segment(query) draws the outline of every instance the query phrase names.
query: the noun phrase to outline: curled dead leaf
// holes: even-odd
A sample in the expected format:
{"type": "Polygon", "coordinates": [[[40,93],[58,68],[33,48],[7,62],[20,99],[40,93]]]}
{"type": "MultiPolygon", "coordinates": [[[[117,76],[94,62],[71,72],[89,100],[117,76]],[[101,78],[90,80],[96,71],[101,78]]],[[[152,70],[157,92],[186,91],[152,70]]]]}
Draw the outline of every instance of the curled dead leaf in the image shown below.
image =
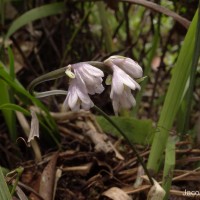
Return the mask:
{"type": "Polygon", "coordinates": [[[32,115],[31,123],[31,127],[29,136],[28,141],[29,144],[33,139],[34,141],[34,137],[38,137],[39,139],[39,121],[36,114],[32,109],[31,112],[31,117],[32,115]]]}
{"type": "Polygon", "coordinates": [[[155,181],[153,178],[154,184],[151,188],[148,194],[147,199],[148,200],[163,200],[164,197],[166,192],[165,191],[159,184],[156,180],[155,181]]]}

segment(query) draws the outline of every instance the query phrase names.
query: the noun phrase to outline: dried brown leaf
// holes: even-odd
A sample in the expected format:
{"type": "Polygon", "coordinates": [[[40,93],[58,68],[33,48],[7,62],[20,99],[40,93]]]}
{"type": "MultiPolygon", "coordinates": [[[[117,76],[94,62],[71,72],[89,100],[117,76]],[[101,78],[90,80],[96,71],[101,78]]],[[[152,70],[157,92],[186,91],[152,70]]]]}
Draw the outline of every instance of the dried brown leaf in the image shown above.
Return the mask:
{"type": "Polygon", "coordinates": [[[102,194],[102,195],[107,197],[113,200],[132,200],[132,198],[121,189],[116,187],[113,187],[109,189],[102,194]]]}
{"type": "Polygon", "coordinates": [[[35,112],[31,110],[31,114],[32,118],[31,123],[30,135],[29,133],[28,143],[30,143],[33,139],[34,141],[34,137],[38,137],[39,139],[39,121],[35,112]]]}
{"type": "Polygon", "coordinates": [[[137,177],[134,184],[134,188],[135,186],[136,188],[140,186],[141,185],[142,185],[143,180],[142,175],[144,175],[144,170],[142,166],[141,165],[138,167],[137,176],[137,177]]]}
{"type": "Polygon", "coordinates": [[[28,198],[27,197],[19,186],[16,187],[16,192],[18,196],[20,199],[21,200],[28,200],[28,198]]]}
{"type": "Polygon", "coordinates": [[[58,152],[52,156],[52,157],[50,161],[45,168],[41,176],[40,186],[39,190],[39,194],[46,200],[51,200],[53,199],[53,195],[55,179],[56,165],[58,156],[58,152]]]}
{"type": "Polygon", "coordinates": [[[147,199],[148,200],[163,200],[164,197],[166,192],[165,191],[159,184],[158,182],[154,180],[154,184],[151,188],[148,194],[147,199]]]}

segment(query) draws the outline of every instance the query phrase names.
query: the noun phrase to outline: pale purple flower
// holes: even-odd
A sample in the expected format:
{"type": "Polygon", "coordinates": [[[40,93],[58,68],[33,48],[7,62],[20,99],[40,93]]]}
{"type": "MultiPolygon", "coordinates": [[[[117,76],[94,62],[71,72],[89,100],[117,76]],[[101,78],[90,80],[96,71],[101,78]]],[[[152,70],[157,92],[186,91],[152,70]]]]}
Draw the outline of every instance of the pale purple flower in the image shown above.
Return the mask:
{"type": "Polygon", "coordinates": [[[93,66],[86,63],[76,63],[78,64],[69,65],[69,66],[73,71],[74,75],[75,76],[70,79],[68,91],[67,96],[62,106],[66,109],[70,108],[73,111],[77,111],[81,108],[80,107],[86,110],[88,110],[95,105],[93,103],[89,96],[90,93],[92,95],[96,93],[101,93],[104,89],[103,85],[102,84],[103,79],[101,78],[105,75],[103,73],[100,69],[93,67],[93,66]]]}
{"type": "Polygon", "coordinates": [[[71,80],[70,81],[70,82],[68,90],[67,96],[63,104],[64,108],[68,109],[69,107],[72,111],[76,111],[80,110],[80,106],[81,107],[86,110],[89,110],[92,106],[93,108],[93,103],[90,98],[88,94],[88,92],[84,84],[80,79],[76,78],[71,80]]]}
{"type": "Polygon", "coordinates": [[[114,111],[117,116],[118,114],[118,112],[123,109],[129,109],[134,106],[135,106],[136,102],[134,97],[133,96],[131,92],[131,89],[129,88],[125,88],[122,93],[121,95],[117,95],[116,93],[113,93],[112,98],[112,102],[114,111]]]}
{"type": "Polygon", "coordinates": [[[132,78],[134,77],[138,77],[138,78],[142,76],[141,71],[141,66],[139,69],[138,65],[135,70],[134,68],[135,76],[134,73],[130,70],[133,68],[130,64],[129,60],[127,61],[128,58],[119,57],[118,61],[116,56],[114,59],[112,56],[111,59],[109,57],[105,62],[104,60],[105,65],[110,66],[113,71],[112,81],[111,85],[111,89],[110,98],[112,99],[112,103],[115,114],[117,115],[120,110],[125,109],[129,109],[134,106],[136,102],[131,92],[131,90],[140,89],[140,85],[132,78]],[[124,64],[128,62],[127,66],[124,64]]]}
{"type": "Polygon", "coordinates": [[[141,78],[143,74],[143,71],[140,65],[136,62],[130,58],[121,56],[112,56],[107,59],[108,60],[109,60],[114,64],[116,65],[128,74],[133,78],[141,78]]]}
{"type": "Polygon", "coordinates": [[[86,86],[87,89],[89,94],[93,95],[93,94],[97,93],[99,94],[103,92],[104,88],[102,84],[103,79],[101,78],[104,77],[104,72],[99,69],[87,63],[81,62],[83,63],[79,63],[71,65],[72,68],[76,77],[82,79],[82,80],[86,86]]]}

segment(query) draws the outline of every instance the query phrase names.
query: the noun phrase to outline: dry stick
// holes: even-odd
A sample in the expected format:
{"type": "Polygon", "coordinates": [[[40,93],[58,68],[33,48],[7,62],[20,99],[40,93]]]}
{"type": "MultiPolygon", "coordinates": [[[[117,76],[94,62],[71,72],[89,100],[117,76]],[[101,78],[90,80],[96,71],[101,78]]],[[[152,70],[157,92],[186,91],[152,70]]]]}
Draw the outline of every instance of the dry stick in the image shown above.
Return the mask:
{"type": "Polygon", "coordinates": [[[148,177],[151,184],[154,185],[153,179],[152,178],[142,159],[137,151],[135,147],[132,143],[128,138],[126,135],[118,126],[106,113],[96,106],[94,106],[94,107],[99,113],[103,115],[106,120],[116,128],[129,144],[136,156],[138,160],[142,166],[145,172],[148,177]]]}
{"type": "MultiPolygon", "coordinates": [[[[60,30],[60,26],[55,26],[50,30],[48,31],[48,35],[46,35],[47,37],[43,39],[39,45],[38,50],[39,51],[41,51],[42,48],[44,48],[45,44],[48,43],[49,37],[53,37],[53,34],[57,32],[58,30],[59,28],[60,30]]],[[[64,18],[65,17],[60,17],[62,18],[57,21],[57,25],[61,23],[64,18]]]]}
{"type": "MultiPolygon", "coordinates": [[[[45,70],[39,55],[38,54],[39,50],[38,52],[38,48],[37,45],[34,45],[33,49],[32,49],[36,57],[36,60],[40,69],[43,71],[41,72],[45,72],[45,70]]],[[[32,38],[37,37],[38,37],[36,33],[34,31],[33,23],[31,23],[27,26],[29,26],[29,32],[32,38]]]]}
{"type": "Polygon", "coordinates": [[[42,19],[42,24],[44,31],[45,34],[50,44],[56,55],[59,60],[61,59],[61,57],[58,47],[56,45],[54,40],[53,39],[53,35],[49,33],[51,32],[46,28],[45,22],[46,23],[47,23],[46,19],[42,19]]]}
{"type": "Polygon", "coordinates": [[[22,187],[28,191],[29,191],[35,195],[41,200],[44,200],[44,198],[40,196],[40,194],[34,190],[34,189],[19,181],[18,184],[18,186],[22,187]]]}
{"type": "Polygon", "coordinates": [[[188,29],[189,25],[190,25],[190,21],[185,18],[182,17],[176,13],[170,10],[155,3],[149,1],[143,0],[119,0],[123,2],[128,2],[133,3],[144,6],[153,10],[161,13],[171,17],[176,21],[178,22],[187,29],[188,29]]]}
{"type": "Polygon", "coordinates": [[[14,45],[18,51],[21,56],[22,56],[23,60],[27,66],[27,68],[31,68],[32,69],[34,74],[37,75],[36,71],[35,71],[30,62],[29,59],[28,60],[25,54],[22,49],[18,43],[18,41],[14,38],[16,37],[11,36],[11,39],[14,45]]]}
{"type": "Polygon", "coordinates": [[[172,177],[172,181],[175,181],[180,180],[180,179],[192,174],[194,174],[194,172],[198,172],[196,171],[200,170],[200,167],[197,168],[191,171],[185,173],[181,175],[177,176],[173,178],[172,177]]]}

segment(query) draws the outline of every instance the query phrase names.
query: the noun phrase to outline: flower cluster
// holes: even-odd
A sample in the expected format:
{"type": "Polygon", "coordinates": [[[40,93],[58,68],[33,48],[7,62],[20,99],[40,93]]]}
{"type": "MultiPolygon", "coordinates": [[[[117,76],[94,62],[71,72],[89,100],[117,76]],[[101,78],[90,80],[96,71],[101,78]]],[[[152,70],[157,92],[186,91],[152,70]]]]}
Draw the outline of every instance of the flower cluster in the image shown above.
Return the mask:
{"type": "Polygon", "coordinates": [[[79,63],[67,66],[66,74],[69,70],[73,70],[75,76],[71,78],[67,95],[63,105],[65,109],[66,109],[70,108],[72,111],[76,111],[80,109],[81,106],[84,110],[88,110],[94,105],[89,96],[89,94],[92,95],[96,93],[100,94],[101,93],[103,92],[104,88],[102,84],[104,73],[99,69],[89,64],[82,62],[84,63],[79,63]]]}
{"type": "MultiPolygon", "coordinates": [[[[89,95],[99,94],[103,92],[104,88],[102,84],[104,75],[103,71],[85,62],[69,65],[68,65],[66,73],[70,78],[68,93],[63,105],[65,109],[70,109],[75,112],[81,108],[88,110],[94,105],[89,95]]],[[[134,61],[132,59],[120,56],[112,56],[104,61],[104,65],[112,70],[113,73],[112,76],[111,90],[110,97],[112,101],[114,111],[116,115],[123,109],[130,109],[136,103],[131,90],[140,89],[139,85],[134,79],[142,77],[143,72],[141,67],[134,61]]]]}

